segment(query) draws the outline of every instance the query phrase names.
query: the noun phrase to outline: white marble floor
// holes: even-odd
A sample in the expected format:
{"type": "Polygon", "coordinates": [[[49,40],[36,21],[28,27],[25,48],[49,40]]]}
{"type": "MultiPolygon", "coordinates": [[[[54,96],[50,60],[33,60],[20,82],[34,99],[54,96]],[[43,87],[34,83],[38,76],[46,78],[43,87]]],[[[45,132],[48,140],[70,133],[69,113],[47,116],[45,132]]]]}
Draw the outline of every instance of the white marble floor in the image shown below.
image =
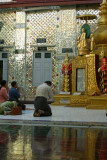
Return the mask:
{"type": "Polygon", "coordinates": [[[83,107],[74,107],[58,106],[51,106],[52,111],[53,115],[50,117],[33,117],[33,112],[34,112],[33,108],[34,108],[33,104],[26,104],[27,108],[33,109],[31,110],[25,110],[22,115],[18,115],[14,116],[10,115],[4,116],[5,115],[0,115],[0,121],[3,120],[17,120],[21,122],[22,121],[27,121],[34,122],[38,121],[43,122],[61,122],[62,124],[66,122],[70,123],[71,122],[80,123],[78,122],[85,123],[97,123],[106,124],[107,126],[107,121],[106,110],[89,110],[83,107]]]}

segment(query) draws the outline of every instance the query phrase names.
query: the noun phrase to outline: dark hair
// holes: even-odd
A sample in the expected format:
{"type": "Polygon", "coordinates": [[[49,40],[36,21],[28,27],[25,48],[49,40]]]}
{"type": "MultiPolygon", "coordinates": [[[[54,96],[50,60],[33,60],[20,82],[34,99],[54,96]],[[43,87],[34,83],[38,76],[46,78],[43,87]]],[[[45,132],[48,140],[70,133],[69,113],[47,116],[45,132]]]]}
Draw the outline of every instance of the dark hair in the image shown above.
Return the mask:
{"type": "Polygon", "coordinates": [[[11,84],[12,88],[13,87],[18,83],[15,81],[13,81],[11,84]]]}
{"type": "Polygon", "coordinates": [[[46,81],[44,82],[50,86],[52,85],[52,82],[50,81],[46,81]]]}
{"type": "Polygon", "coordinates": [[[1,84],[0,89],[4,86],[5,86],[6,82],[6,80],[2,80],[0,84],[1,84]]]}

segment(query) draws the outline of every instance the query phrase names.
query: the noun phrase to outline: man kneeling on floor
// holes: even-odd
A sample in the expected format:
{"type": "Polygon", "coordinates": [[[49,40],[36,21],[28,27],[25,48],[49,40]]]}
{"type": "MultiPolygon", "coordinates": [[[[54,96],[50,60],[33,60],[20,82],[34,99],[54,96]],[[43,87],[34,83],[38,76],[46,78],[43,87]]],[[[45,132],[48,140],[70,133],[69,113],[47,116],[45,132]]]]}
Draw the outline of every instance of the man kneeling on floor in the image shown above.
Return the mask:
{"type": "Polygon", "coordinates": [[[33,115],[34,117],[45,116],[51,116],[52,114],[51,109],[49,105],[49,101],[52,102],[54,102],[52,89],[51,88],[52,82],[50,81],[45,81],[45,82],[37,87],[36,94],[36,99],[35,97],[34,103],[35,111],[33,115]]]}

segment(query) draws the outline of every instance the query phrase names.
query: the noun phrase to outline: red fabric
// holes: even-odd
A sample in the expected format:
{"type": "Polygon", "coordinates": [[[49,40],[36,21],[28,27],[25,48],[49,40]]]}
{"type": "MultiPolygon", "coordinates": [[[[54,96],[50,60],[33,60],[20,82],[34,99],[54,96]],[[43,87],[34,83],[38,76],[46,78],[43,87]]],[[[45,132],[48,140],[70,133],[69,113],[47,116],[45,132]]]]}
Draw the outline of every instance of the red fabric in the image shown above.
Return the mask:
{"type": "Polygon", "coordinates": [[[72,71],[72,63],[71,63],[66,67],[64,63],[62,65],[62,72],[65,76],[67,70],[68,72],[69,76],[70,75],[72,71]]]}
{"type": "Polygon", "coordinates": [[[107,58],[105,56],[102,60],[102,67],[101,65],[100,69],[103,73],[106,69],[107,71],[107,58]]]}
{"type": "Polygon", "coordinates": [[[105,56],[102,60],[102,65],[103,65],[107,64],[107,58],[105,56]]]}

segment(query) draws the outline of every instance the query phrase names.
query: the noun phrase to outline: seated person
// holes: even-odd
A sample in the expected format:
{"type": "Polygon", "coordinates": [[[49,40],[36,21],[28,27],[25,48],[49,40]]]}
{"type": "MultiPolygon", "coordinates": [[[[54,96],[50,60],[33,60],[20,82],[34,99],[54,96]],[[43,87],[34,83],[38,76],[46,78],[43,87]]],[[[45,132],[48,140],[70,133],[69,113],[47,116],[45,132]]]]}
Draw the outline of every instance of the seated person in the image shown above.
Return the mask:
{"type": "Polygon", "coordinates": [[[53,101],[53,94],[51,88],[52,82],[50,81],[45,81],[45,82],[37,87],[36,93],[36,97],[34,101],[34,103],[35,111],[33,115],[34,117],[45,116],[51,116],[52,114],[51,109],[48,103],[48,99],[49,100],[53,101]]]}
{"type": "Polygon", "coordinates": [[[23,104],[19,101],[20,95],[20,87],[19,89],[18,85],[16,81],[13,81],[11,84],[12,87],[9,91],[9,101],[16,101],[17,102],[19,106],[21,106],[24,111],[25,109],[25,105],[23,104]]]}
{"type": "Polygon", "coordinates": [[[11,109],[12,107],[17,107],[17,102],[16,101],[5,101],[5,102],[3,102],[2,104],[0,104],[0,116],[1,114],[5,114],[6,115],[8,113],[8,114],[11,114],[11,109]],[[8,112],[6,113],[6,112],[8,112]]]}
{"type": "Polygon", "coordinates": [[[9,100],[12,101],[17,101],[18,103],[20,96],[20,88],[19,90],[18,85],[16,81],[13,81],[11,84],[12,87],[9,91],[9,100]]]}
{"type": "Polygon", "coordinates": [[[1,81],[0,94],[0,103],[2,103],[9,100],[9,93],[8,95],[9,89],[7,84],[8,83],[4,80],[1,81]]]}

